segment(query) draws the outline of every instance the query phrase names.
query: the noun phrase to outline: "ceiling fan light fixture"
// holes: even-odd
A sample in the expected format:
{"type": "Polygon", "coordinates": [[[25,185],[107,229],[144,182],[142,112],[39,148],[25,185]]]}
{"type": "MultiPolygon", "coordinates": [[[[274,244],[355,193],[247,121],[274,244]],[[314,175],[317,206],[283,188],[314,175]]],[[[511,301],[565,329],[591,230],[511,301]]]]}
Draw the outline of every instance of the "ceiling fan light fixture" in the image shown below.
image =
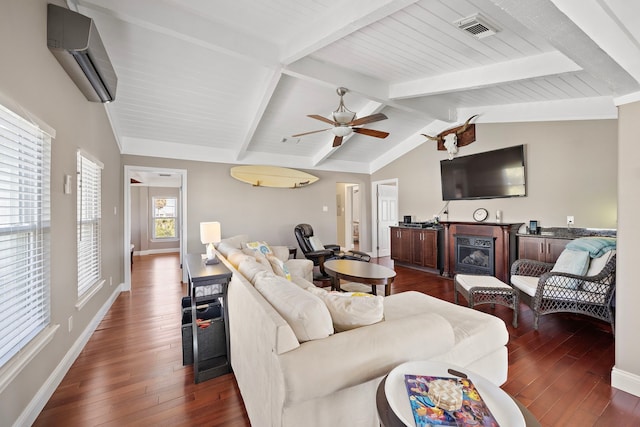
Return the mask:
{"type": "Polygon", "coordinates": [[[356,114],[353,112],[349,111],[345,109],[345,111],[341,111],[337,110],[332,113],[333,119],[336,122],[342,125],[347,124],[354,120],[356,114]]]}
{"type": "Polygon", "coordinates": [[[345,126],[337,126],[333,128],[332,127],[331,131],[335,136],[344,137],[352,133],[353,131],[351,127],[345,126]]]}
{"type": "Polygon", "coordinates": [[[346,108],[343,101],[343,97],[349,90],[343,87],[339,87],[336,92],[340,96],[340,100],[338,108],[332,113],[333,120],[341,125],[345,125],[353,121],[356,117],[356,113],[351,111],[346,108]]]}

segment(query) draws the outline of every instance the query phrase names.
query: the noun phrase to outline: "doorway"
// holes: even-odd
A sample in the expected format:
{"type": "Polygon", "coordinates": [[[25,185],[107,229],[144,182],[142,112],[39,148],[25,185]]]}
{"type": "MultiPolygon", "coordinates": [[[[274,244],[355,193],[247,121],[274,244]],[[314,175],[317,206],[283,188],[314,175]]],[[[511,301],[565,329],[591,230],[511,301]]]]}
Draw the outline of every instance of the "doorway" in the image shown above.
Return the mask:
{"type": "Polygon", "coordinates": [[[398,224],[398,178],[380,181],[376,181],[372,183],[372,216],[373,228],[372,239],[373,247],[376,251],[376,257],[383,257],[390,256],[390,227],[398,224]]]}
{"type": "MultiPolygon", "coordinates": [[[[132,216],[135,208],[132,204],[132,187],[141,184],[151,187],[171,187],[177,189],[176,199],[177,203],[177,220],[175,225],[178,238],[177,242],[179,246],[180,264],[182,265],[186,253],[187,231],[186,223],[187,213],[187,171],[180,169],[156,168],[124,165],[124,244],[125,248],[124,273],[124,291],[131,291],[131,274],[132,262],[131,255],[132,233],[132,216]]],[[[183,269],[182,281],[187,283],[186,269],[183,269]]]]}

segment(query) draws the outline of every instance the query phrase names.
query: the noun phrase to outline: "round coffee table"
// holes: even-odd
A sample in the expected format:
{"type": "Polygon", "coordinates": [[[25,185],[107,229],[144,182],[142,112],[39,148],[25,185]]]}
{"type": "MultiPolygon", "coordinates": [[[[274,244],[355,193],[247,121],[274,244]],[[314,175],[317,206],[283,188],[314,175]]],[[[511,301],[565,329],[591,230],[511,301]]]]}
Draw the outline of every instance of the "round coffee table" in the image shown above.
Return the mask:
{"type": "Polygon", "coordinates": [[[341,279],[372,286],[372,294],[377,295],[376,285],[385,285],[385,297],[391,294],[391,285],[396,275],[395,271],[389,268],[377,264],[354,260],[338,259],[333,260],[325,261],[324,266],[325,270],[331,278],[332,285],[332,289],[340,291],[340,281],[341,279]]]}
{"type": "MultiPolygon", "coordinates": [[[[377,409],[380,422],[383,427],[395,427],[414,426],[412,422],[403,422],[398,414],[394,413],[394,408],[399,411],[402,403],[402,399],[406,399],[406,406],[410,408],[404,380],[404,373],[423,375],[445,376],[454,377],[447,373],[448,365],[428,361],[406,362],[392,370],[390,374],[384,377],[377,389],[376,398],[377,409]],[[389,392],[393,395],[388,396],[389,392]]],[[[527,427],[540,427],[541,425],[526,407],[501,389],[482,377],[476,374],[469,373],[469,377],[472,381],[496,418],[500,425],[523,425],[527,427]],[[514,412],[519,411],[523,418],[514,412]],[[504,423],[505,417],[508,422],[504,423]]],[[[406,412],[400,415],[406,420],[410,416],[406,412]]],[[[466,371],[462,368],[455,368],[462,372],[466,371]]]]}

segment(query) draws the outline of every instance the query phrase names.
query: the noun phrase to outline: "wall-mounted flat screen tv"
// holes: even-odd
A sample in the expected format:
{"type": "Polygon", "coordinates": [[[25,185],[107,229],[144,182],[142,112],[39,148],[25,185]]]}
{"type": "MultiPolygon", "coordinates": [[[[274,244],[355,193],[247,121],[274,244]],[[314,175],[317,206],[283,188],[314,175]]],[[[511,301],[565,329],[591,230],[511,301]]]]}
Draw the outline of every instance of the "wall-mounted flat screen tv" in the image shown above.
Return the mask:
{"type": "Polygon", "coordinates": [[[441,173],[442,196],[444,201],[453,200],[478,199],[513,197],[526,196],[525,154],[523,145],[511,147],[470,155],[458,157],[451,160],[444,160],[440,161],[441,173]]]}

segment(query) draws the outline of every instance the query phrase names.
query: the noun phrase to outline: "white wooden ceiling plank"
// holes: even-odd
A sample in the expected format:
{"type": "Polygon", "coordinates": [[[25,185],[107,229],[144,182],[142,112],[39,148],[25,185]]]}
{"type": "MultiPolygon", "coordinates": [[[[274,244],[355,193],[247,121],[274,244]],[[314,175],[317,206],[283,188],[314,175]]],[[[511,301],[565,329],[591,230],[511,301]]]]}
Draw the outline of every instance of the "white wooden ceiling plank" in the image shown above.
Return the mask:
{"type": "Polygon", "coordinates": [[[375,77],[388,79],[395,78],[400,74],[409,77],[420,71],[418,67],[414,65],[413,61],[407,61],[407,52],[405,47],[392,48],[384,46],[389,40],[373,33],[365,33],[361,32],[337,43],[335,47],[340,47],[345,54],[341,54],[332,47],[326,50],[318,52],[314,56],[324,57],[332,62],[345,65],[355,69],[362,73],[370,74],[375,77]]]}
{"type": "MultiPolygon", "coordinates": [[[[447,2],[437,1],[439,2],[428,3],[428,9],[423,9],[424,13],[419,14],[420,18],[432,26],[437,26],[443,34],[447,34],[450,40],[451,37],[474,51],[466,53],[473,59],[480,64],[484,64],[495,61],[502,61],[506,59],[513,58],[513,53],[510,48],[506,53],[504,50],[505,46],[499,45],[493,45],[487,42],[488,40],[499,38],[494,36],[479,40],[459,29],[455,26],[454,22],[482,11],[474,5],[462,0],[447,2]]],[[[453,46],[457,52],[462,50],[453,46]]],[[[505,37],[504,32],[500,37],[505,37]]],[[[447,44],[451,42],[448,39],[447,44]]]]}
{"type": "Polygon", "coordinates": [[[463,90],[467,88],[489,86],[509,82],[581,70],[574,62],[558,52],[551,52],[524,58],[502,62],[482,67],[454,72],[439,76],[408,82],[399,83],[390,85],[390,97],[394,99],[430,95],[452,91],[463,90]]]}
{"type": "Polygon", "coordinates": [[[336,4],[336,8],[331,13],[324,16],[320,16],[312,23],[305,28],[303,32],[290,39],[282,49],[280,60],[283,64],[289,64],[320,49],[325,46],[338,40],[411,4],[418,0],[352,0],[345,3],[336,4]]]}
{"type": "Polygon", "coordinates": [[[438,66],[438,70],[442,70],[443,65],[451,68],[460,67],[466,67],[477,65],[477,61],[470,57],[472,56],[464,53],[470,49],[467,45],[461,44],[456,45],[455,40],[446,34],[441,32],[435,33],[425,31],[429,24],[419,19],[418,16],[409,14],[404,11],[389,19],[394,20],[399,24],[396,42],[403,46],[407,43],[405,39],[409,38],[414,44],[409,46],[412,49],[416,48],[415,44],[418,43],[417,52],[424,52],[423,57],[415,54],[409,56],[415,60],[419,58],[424,58],[429,62],[438,66]]]}
{"type": "MultiPolygon", "coordinates": [[[[440,15],[435,15],[434,7],[427,9],[416,7],[411,12],[407,11],[398,15],[412,28],[421,33],[421,37],[430,40],[434,48],[442,55],[447,57],[452,61],[451,66],[466,66],[487,64],[493,61],[506,59],[506,57],[488,46],[481,41],[477,40],[457,29],[453,24],[454,19],[459,19],[459,15],[445,7],[444,9],[456,17],[450,21],[441,14],[445,13],[440,9],[440,15]],[[438,32],[434,34],[434,30],[438,32]]],[[[443,6],[439,3],[433,4],[437,6],[443,6]]]]}
{"type": "Polygon", "coordinates": [[[118,19],[140,27],[177,38],[199,46],[219,52],[229,56],[272,66],[278,63],[278,47],[269,43],[264,39],[248,36],[232,29],[223,23],[213,23],[201,16],[173,7],[168,7],[165,2],[150,0],[81,0],[77,3],[82,13],[94,15],[98,13],[118,19]]]}

